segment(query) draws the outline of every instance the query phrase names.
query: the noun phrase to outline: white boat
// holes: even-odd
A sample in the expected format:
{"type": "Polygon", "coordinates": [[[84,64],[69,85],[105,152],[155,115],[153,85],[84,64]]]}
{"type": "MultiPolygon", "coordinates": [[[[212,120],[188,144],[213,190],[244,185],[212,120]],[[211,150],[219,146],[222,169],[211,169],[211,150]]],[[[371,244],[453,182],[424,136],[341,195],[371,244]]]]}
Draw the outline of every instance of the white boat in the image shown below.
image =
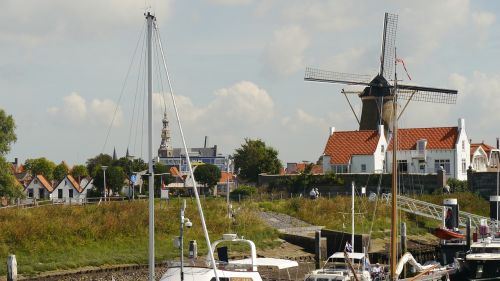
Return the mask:
{"type": "MultiPolygon", "coordinates": [[[[258,266],[273,267],[281,270],[299,266],[297,262],[283,259],[267,258],[257,258],[256,249],[254,242],[250,240],[239,238],[234,234],[224,234],[223,239],[215,241],[211,247],[213,252],[220,243],[242,243],[247,244],[250,248],[250,258],[224,261],[216,261],[217,275],[220,281],[259,281],[263,280],[258,270],[258,266]]],[[[214,270],[212,265],[208,262],[207,266],[182,266],[169,267],[160,280],[163,281],[181,281],[181,274],[184,281],[216,281],[214,270]]]]}
{"type": "Polygon", "coordinates": [[[353,269],[357,276],[357,280],[364,281],[371,280],[370,271],[366,269],[367,260],[365,260],[365,254],[361,253],[349,253],[337,252],[330,256],[327,260],[323,268],[313,271],[305,276],[305,281],[346,281],[355,280],[353,272],[345,261],[346,257],[353,262],[351,264],[353,269]]]}
{"type": "MultiPolygon", "coordinates": [[[[465,255],[465,259],[461,263],[459,276],[463,280],[500,280],[500,236],[496,233],[485,235],[472,243],[469,252],[465,255]]],[[[480,227],[486,227],[485,225],[480,227]]],[[[490,231],[486,231],[486,233],[490,231]]]]}

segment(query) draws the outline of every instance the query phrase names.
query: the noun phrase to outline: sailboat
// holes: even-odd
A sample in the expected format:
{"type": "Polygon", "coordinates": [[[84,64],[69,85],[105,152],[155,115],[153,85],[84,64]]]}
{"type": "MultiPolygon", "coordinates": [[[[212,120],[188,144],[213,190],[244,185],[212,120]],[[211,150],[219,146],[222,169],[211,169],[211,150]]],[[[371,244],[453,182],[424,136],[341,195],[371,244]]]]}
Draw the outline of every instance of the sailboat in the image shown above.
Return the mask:
{"type": "MultiPolygon", "coordinates": [[[[167,281],[187,280],[194,281],[227,281],[231,280],[248,281],[250,280],[257,281],[263,280],[258,271],[258,266],[275,267],[279,269],[286,269],[299,266],[297,262],[288,260],[268,258],[257,258],[256,247],[252,241],[246,239],[240,238],[235,234],[224,234],[222,239],[211,244],[198,192],[196,181],[193,180],[193,192],[195,196],[203,231],[207,245],[210,245],[207,255],[208,266],[202,266],[172,267],[167,269],[166,273],[162,276],[160,280],[167,281]],[[217,249],[217,244],[224,243],[245,243],[250,246],[250,254],[251,258],[240,260],[231,260],[215,261],[214,254],[214,250],[217,249]]],[[[152,146],[152,104],[153,82],[153,64],[152,60],[153,52],[153,36],[155,36],[156,42],[159,44],[158,49],[160,51],[164,69],[166,74],[179,129],[182,140],[190,175],[194,179],[194,175],[182,127],[179,116],[175,98],[167,68],[166,62],[156,24],[156,17],[150,12],[145,13],[147,32],[146,48],[147,52],[148,116],[148,144],[149,166],[148,174],[149,176],[149,281],[155,280],[154,245],[154,178],[152,146]]],[[[180,223],[184,223],[183,218],[180,223]]]]}
{"type": "Polygon", "coordinates": [[[351,244],[347,243],[344,252],[337,252],[328,257],[322,268],[313,271],[305,275],[305,281],[326,281],[324,280],[332,281],[348,281],[352,280],[365,281],[371,281],[371,275],[369,259],[366,253],[358,253],[354,252],[354,235],[355,231],[354,216],[355,213],[354,206],[355,186],[353,181],[351,187],[351,228],[351,244]]]}

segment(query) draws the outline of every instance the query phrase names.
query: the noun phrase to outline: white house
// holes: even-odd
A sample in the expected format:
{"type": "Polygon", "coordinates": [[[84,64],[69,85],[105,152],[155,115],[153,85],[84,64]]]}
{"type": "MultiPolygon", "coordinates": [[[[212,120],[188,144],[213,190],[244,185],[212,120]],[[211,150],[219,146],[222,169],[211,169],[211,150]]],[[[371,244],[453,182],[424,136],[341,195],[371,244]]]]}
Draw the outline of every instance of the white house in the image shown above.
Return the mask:
{"type": "Polygon", "coordinates": [[[87,178],[83,179],[79,182],[72,177],[69,173],[53,190],[51,199],[55,202],[68,204],[71,203],[80,204],[85,202],[87,197],[87,191],[93,188],[93,179],[87,178]]]}
{"type": "Polygon", "coordinates": [[[24,192],[27,198],[23,200],[23,203],[33,203],[34,200],[44,200],[51,199],[53,190],[52,184],[42,175],[37,175],[37,176],[32,178],[32,179],[25,188],[24,192]]]}
{"type": "Polygon", "coordinates": [[[387,142],[384,133],[384,128],[381,124],[378,130],[346,131],[341,131],[335,132],[334,126],[330,130],[330,135],[326,145],[322,159],[323,171],[326,173],[330,171],[337,173],[382,173],[384,168],[384,160],[387,147],[387,142]]]}
{"type": "MultiPolygon", "coordinates": [[[[436,173],[442,166],[449,177],[463,180],[467,180],[467,170],[470,165],[470,145],[465,128],[465,119],[459,118],[457,127],[416,128],[398,129],[398,150],[397,155],[399,171],[403,173],[436,173]]],[[[386,170],[391,173],[392,167],[392,141],[386,154],[386,170]]]]}
{"type": "Polygon", "coordinates": [[[471,167],[474,171],[479,172],[485,172],[492,169],[496,170],[498,161],[499,160],[500,150],[490,145],[483,143],[471,143],[470,155],[471,167]]]}

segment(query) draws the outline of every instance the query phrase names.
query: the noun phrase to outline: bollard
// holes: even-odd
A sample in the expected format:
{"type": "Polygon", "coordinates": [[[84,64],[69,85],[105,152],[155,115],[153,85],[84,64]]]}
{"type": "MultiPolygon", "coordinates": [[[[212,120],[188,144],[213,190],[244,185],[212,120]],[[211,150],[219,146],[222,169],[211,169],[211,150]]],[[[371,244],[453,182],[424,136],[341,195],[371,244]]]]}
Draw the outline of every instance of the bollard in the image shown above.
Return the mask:
{"type": "Polygon", "coordinates": [[[189,258],[192,259],[196,259],[197,257],[197,244],[196,240],[191,240],[189,243],[189,258]]]}
{"type": "Polygon", "coordinates": [[[317,230],[315,233],[315,267],[316,269],[320,269],[321,267],[321,230],[317,230]]]}
{"type": "Polygon", "coordinates": [[[17,263],[15,255],[9,255],[7,261],[7,281],[17,281],[17,263]]]}

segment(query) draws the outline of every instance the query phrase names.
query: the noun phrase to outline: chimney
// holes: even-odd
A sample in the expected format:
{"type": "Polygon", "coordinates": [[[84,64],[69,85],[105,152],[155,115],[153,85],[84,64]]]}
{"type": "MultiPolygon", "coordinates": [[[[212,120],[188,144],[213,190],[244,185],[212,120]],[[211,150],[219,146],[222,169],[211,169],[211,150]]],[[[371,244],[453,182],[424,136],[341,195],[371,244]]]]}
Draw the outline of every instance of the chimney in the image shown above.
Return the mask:
{"type": "Polygon", "coordinates": [[[384,134],[384,125],[382,124],[380,125],[378,125],[378,132],[379,136],[383,136],[384,134]]]}
{"type": "Polygon", "coordinates": [[[333,126],[329,128],[329,136],[333,135],[333,134],[335,131],[335,126],[334,128],[333,126]]]}
{"type": "Polygon", "coordinates": [[[496,139],[496,148],[499,149],[500,147],[500,139],[498,136],[496,139]]]}
{"type": "MultiPolygon", "coordinates": [[[[18,158],[16,158],[18,157],[14,158],[14,164],[17,168],[18,164],[18,158]]],[[[498,142],[498,137],[497,139],[497,144],[498,142]]],[[[497,147],[498,149],[498,146],[497,147]]]]}
{"type": "Polygon", "coordinates": [[[458,121],[458,129],[459,131],[464,130],[465,130],[465,119],[463,118],[459,118],[458,121]]]}
{"type": "Polygon", "coordinates": [[[208,144],[208,136],[205,136],[204,147],[205,148],[207,148],[208,144]]]}

